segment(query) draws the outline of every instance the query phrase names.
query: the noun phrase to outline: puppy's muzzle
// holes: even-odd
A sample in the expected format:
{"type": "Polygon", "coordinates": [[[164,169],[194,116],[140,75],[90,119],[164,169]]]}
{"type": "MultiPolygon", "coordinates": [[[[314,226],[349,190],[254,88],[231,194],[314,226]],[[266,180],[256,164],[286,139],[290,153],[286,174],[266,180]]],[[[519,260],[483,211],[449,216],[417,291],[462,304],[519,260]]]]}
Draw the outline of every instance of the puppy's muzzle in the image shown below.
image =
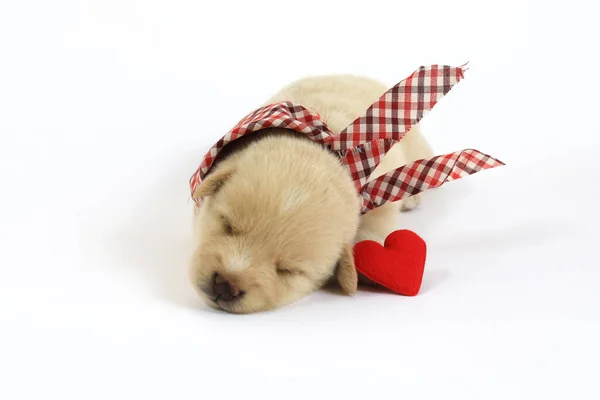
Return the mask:
{"type": "Polygon", "coordinates": [[[214,301],[231,301],[239,299],[244,293],[240,289],[239,287],[226,279],[221,275],[217,273],[214,273],[212,279],[211,284],[204,292],[214,301]]]}

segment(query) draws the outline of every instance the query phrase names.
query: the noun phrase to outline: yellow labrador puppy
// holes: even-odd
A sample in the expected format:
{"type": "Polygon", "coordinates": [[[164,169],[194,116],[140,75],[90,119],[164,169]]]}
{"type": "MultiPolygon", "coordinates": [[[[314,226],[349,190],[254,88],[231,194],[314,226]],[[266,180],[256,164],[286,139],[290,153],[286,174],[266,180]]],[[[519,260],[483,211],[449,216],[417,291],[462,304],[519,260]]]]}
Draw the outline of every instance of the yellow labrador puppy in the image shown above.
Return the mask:
{"type": "MultiPolygon", "coordinates": [[[[360,240],[373,240],[383,243],[388,234],[395,230],[399,211],[415,208],[420,202],[419,195],[394,203],[389,203],[361,216],[359,198],[348,172],[334,155],[301,134],[285,129],[274,128],[247,135],[226,146],[196,192],[204,198],[200,206],[194,212],[195,248],[191,261],[190,276],[192,284],[211,307],[234,313],[248,313],[269,310],[289,304],[320,288],[332,278],[338,281],[344,292],[351,295],[357,290],[358,280],[352,254],[353,245],[360,240]]],[[[359,76],[335,75],[307,78],[294,82],[271,97],[264,105],[282,101],[292,101],[318,113],[332,132],[338,133],[359,116],[390,87],[377,81],[359,76]]],[[[434,156],[431,149],[416,126],[389,152],[371,176],[370,180],[409,162],[434,156]]]]}

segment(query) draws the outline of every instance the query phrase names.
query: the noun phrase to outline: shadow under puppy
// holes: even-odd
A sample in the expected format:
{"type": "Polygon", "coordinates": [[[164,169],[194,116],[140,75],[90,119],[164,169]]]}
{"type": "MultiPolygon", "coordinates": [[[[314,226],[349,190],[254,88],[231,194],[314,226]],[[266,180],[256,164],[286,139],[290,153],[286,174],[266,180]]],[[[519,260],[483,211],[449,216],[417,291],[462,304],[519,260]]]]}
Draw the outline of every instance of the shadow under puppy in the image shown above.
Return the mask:
{"type": "MultiPolygon", "coordinates": [[[[395,230],[398,211],[412,209],[420,203],[419,195],[381,206],[361,216],[361,201],[347,169],[335,154],[296,131],[277,128],[272,128],[249,134],[231,142],[220,152],[211,169],[196,191],[204,199],[194,214],[195,248],[191,259],[190,278],[195,288],[211,307],[234,313],[248,313],[269,310],[289,304],[320,288],[332,278],[338,281],[344,292],[351,295],[357,290],[358,281],[352,251],[355,242],[372,239],[382,244],[388,234],[395,230]]],[[[347,75],[335,75],[305,78],[286,86],[264,104],[291,101],[319,114],[331,131],[337,134],[358,117],[387,90],[387,86],[369,78],[347,75]]],[[[373,180],[389,171],[415,160],[432,157],[432,150],[421,134],[417,125],[388,152],[368,180],[373,180]]]]}

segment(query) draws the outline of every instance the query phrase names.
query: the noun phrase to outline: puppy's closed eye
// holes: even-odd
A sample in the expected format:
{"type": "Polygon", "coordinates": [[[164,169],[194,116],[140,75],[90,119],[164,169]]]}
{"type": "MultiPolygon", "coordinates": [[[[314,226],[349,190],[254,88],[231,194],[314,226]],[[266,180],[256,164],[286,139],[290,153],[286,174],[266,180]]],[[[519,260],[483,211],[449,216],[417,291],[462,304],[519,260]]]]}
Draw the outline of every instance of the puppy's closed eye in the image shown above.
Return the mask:
{"type": "Polygon", "coordinates": [[[297,269],[293,269],[280,262],[279,261],[276,265],[276,271],[279,276],[284,277],[290,277],[294,276],[303,275],[303,271],[297,269]]]}
{"type": "Polygon", "coordinates": [[[224,232],[228,235],[234,235],[235,233],[234,229],[230,222],[228,218],[223,215],[221,217],[221,221],[224,232]]]}

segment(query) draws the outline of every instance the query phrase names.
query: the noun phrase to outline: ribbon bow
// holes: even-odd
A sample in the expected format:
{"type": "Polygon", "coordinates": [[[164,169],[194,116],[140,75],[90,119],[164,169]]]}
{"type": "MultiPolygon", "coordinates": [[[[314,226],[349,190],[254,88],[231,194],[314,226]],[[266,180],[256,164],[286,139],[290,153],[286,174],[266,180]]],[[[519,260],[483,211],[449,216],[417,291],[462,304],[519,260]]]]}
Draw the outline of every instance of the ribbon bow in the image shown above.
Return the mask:
{"type": "Polygon", "coordinates": [[[357,190],[363,199],[362,214],[389,202],[393,202],[483,170],[505,165],[497,159],[473,149],[468,149],[413,162],[389,172],[368,183],[368,178],[386,153],[444,97],[464,76],[464,66],[458,67],[432,65],[427,67],[423,66],[387,91],[360,116],[338,134],[334,134],[318,116],[300,105],[285,101],[261,107],[245,117],[207,152],[199,167],[190,179],[190,187],[193,201],[199,206],[202,199],[194,193],[210,169],[221,150],[229,143],[247,134],[267,128],[277,127],[291,129],[306,135],[311,139],[336,152],[348,168],[357,190]]]}

